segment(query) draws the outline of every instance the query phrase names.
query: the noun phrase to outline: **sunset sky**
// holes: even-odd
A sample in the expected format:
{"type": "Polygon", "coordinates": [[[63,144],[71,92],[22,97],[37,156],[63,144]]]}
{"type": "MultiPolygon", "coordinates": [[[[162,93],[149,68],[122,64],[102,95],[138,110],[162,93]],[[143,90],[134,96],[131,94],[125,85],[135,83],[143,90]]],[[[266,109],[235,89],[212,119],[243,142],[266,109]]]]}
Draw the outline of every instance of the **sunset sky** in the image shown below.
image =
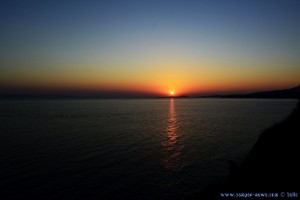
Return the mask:
{"type": "Polygon", "coordinates": [[[300,83],[300,1],[285,0],[279,1],[245,1],[231,0],[227,1],[165,0],[116,1],[112,0],[92,1],[23,1],[9,0],[0,2],[0,27],[0,94],[95,94],[106,96],[168,96],[171,90],[177,95],[194,95],[245,92],[294,87],[300,83]]]}

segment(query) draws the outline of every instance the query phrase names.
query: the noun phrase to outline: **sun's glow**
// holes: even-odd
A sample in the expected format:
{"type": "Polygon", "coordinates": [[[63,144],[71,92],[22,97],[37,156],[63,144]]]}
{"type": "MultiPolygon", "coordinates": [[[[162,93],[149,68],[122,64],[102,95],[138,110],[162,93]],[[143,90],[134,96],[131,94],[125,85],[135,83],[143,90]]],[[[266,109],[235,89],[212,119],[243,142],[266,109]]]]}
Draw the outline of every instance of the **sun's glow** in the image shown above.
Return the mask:
{"type": "Polygon", "coordinates": [[[174,95],[175,94],[174,91],[170,91],[170,93],[169,91],[170,95],[174,95]]]}

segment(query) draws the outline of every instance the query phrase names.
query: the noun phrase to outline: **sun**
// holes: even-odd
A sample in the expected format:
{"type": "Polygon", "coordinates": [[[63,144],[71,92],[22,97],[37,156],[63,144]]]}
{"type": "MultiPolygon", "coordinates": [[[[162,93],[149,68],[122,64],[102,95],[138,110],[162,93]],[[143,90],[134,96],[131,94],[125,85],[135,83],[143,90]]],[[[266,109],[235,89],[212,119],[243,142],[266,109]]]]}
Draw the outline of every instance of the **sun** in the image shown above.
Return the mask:
{"type": "Polygon", "coordinates": [[[174,95],[176,93],[173,91],[168,92],[171,94],[169,95],[174,95]]]}

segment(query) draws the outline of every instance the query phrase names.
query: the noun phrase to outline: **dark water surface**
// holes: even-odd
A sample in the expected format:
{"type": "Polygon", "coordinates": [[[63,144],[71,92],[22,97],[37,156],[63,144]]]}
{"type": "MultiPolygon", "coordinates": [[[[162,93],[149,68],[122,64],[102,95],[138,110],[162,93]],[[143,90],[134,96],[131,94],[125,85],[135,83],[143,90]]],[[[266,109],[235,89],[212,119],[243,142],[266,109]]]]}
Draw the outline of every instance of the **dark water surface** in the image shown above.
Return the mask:
{"type": "Polygon", "coordinates": [[[111,99],[103,100],[28,100],[0,101],[0,133],[0,199],[157,199],[179,199],[191,193],[205,188],[208,184],[224,179],[228,173],[228,160],[233,160],[239,163],[251,148],[262,131],[276,122],[284,119],[296,105],[296,100],[217,99],[111,99]]]}

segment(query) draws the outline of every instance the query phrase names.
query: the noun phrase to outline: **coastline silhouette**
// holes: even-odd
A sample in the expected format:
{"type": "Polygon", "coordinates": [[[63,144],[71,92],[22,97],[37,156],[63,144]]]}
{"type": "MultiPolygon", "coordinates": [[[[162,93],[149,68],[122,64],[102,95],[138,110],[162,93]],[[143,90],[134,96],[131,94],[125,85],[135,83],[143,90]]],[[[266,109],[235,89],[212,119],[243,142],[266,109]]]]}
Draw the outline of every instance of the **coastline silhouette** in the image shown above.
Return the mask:
{"type": "Polygon", "coordinates": [[[300,98],[300,85],[297,86],[292,88],[290,88],[279,90],[275,90],[269,91],[257,92],[245,94],[239,94],[221,95],[217,95],[201,96],[199,97],[206,98],[276,98],[289,99],[300,98]]]}

